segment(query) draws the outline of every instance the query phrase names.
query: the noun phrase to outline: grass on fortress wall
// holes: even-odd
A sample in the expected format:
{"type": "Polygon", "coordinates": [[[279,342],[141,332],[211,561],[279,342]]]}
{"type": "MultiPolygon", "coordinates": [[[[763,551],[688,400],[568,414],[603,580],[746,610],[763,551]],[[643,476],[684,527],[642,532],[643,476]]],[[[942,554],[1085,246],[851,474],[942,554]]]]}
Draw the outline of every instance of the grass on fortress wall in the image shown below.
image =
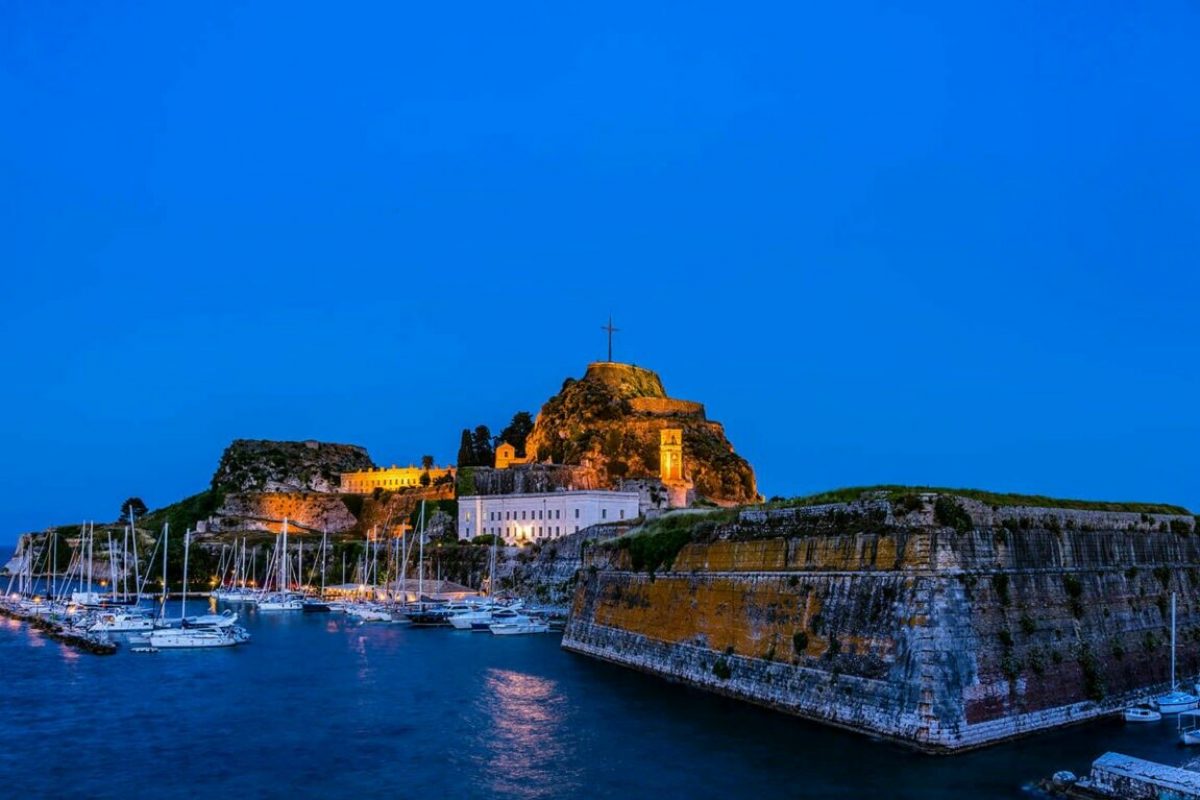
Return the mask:
{"type": "Polygon", "coordinates": [[[963,489],[921,486],[877,485],[878,486],[846,487],[804,497],[778,500],[767,503],[765,507],[774,508],[854,502],[866,495],[882,495],[889,501],[898,501],[907,496],[925,493],[952,495],[972,499],[994,507],[1024,506],[1069,509],[1075,510],[1159,514],[1190,515],[1190,511],[1180,506],[1154,503],[1093,501],[1055,498],[1038,495],[999,493],[976,489],[963,489]]]}
{"type": "Polygon", "coordinates": [[[699,513],[691,512],[667,514],[654,520],[626,535],[601,545],[629,550],[633,571],[645,570],[652,575],[661,567],[669,570],[680,550],[688,543],[702,538],[715,531],[718,526],[737,520],[738,509],[725,509],[718,511],[699,513]]]}

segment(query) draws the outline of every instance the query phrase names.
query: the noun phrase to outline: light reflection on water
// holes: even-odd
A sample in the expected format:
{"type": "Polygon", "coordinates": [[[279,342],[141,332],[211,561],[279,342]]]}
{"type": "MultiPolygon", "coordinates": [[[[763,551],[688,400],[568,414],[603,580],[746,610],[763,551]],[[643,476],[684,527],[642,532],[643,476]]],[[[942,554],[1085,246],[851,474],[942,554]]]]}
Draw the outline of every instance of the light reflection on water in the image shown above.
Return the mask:
{"type": "Polygon", "coordinates": [[[476,701],[486,722],[479,735],[487,753],[484,763],[491,790],[499,795],[528,798],[549,797],[573,788],[565,773],[567,732],[564,728],[569,703],[552,679],[510,670],[491,668],[486,671],[481,693],[476,701]]]}

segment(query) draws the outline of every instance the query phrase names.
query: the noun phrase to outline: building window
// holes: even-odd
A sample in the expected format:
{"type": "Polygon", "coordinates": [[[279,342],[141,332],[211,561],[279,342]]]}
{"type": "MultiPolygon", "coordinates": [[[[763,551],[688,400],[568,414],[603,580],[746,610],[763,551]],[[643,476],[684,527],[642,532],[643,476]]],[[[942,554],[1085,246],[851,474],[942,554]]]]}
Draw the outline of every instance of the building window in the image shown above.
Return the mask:
{"type": "Polygon", "coordinates": [[[624,509],[620,509],[622,510],[619,510],[619,519],[623,519],[625,518],[625,514],[624,509]]]}
{"type": "Polygon", "coordinates": [[[607,509],[601,509],[601,518],[606,520],[607,516],[607,509]]]}
{"type": "Polygon", "coordinates": [[[580,526],[576,525],[574,527],[574,532],[579,532],[579,527],[580,526]]]}
{"type": "Polygon", "coordinates": [[[524,520],[526,519],[526,511],[524,510],[522,510],[521,515],[521,519],[524,520]]]}
{"type": "Polygon", "coordinates": [[[574,515],[576,519],[579,519],[580,515],[580,509],[575,507],[574,511],[574,515]]]}
{"type": "Polygon", "coordinates": [[[556,520],[561,518],[561,510],[556,508],[555,512],[555,516],[556,520]]]}

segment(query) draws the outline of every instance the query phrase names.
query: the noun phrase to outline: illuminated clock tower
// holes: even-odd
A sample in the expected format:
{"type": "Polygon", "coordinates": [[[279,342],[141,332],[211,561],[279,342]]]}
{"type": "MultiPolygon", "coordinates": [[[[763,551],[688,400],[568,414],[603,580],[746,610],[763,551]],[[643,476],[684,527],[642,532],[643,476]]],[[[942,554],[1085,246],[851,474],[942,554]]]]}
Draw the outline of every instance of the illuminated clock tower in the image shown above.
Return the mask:
{"type": "Polygon", "coordinates": [[[669,428],[660,430],[660,469],[661,479],[666,483],[683,482],[682,429],[669,428]]]}

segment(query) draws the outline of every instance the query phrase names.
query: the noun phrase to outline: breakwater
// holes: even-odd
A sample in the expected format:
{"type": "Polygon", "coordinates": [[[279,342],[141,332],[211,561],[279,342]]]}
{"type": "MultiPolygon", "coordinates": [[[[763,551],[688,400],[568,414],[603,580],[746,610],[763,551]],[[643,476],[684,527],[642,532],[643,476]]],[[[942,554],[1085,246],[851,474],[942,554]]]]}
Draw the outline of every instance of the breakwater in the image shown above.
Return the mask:
{"type": "Polygon", "coordinates": [[[586,551],[563,644],[564,648],[840,727],[891,738],[930,752],[955,752],[1106,714],[1167,686],[1169,670],[1169,597],[1179,595],[1179,674],[1200,673],[1200,541],[1191,515],[989,505],[976,499],[924,493],[899,499],[883,497],[817,507],[750,509],[705,526],[664,563],[648,564],[638,548],[620,541],[586,551]]]}
{"type": "Polygon", "coordinates": [[[47,618],[42,615],[25,611],[5,603],[0,603],[0,615],[12,619],[22,622],[39,631],[51,639],[61,642],[81,651],[98,655],[111,655],[116,653],[118,646],[105,638],[87,632],[74,629],[63,622],[47,618]]]}

